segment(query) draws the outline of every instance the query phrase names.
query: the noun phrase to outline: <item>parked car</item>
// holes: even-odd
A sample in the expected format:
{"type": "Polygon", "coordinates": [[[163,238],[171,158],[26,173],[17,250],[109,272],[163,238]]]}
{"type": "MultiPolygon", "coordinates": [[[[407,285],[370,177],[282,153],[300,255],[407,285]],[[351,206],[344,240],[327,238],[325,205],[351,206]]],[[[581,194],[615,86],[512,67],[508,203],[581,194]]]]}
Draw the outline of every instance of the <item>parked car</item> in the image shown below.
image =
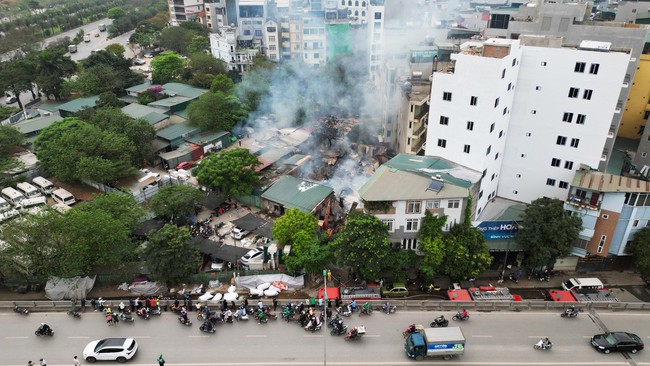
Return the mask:
{"type": "Polygon", "coordinates": [[[235,227],[232,231],[230,236],[237,240],[240,240],[247,236],[250,232],[246,230],[243,230],[239,228],[235,227]]]}
{"type": "Polygon", "coordinates": [[[143,65],[147,62],[146,61],[140,58],[136,58],[134,61],[134,64],[137,65],[143,65]]]}
{"type": "Polygon", "coordinates": [[[212,271],[223,271],[226,267],[226,262],[218,258],[213,258],[211,263],[211,267],[210,267],[212,271]]]}
{"type": "Polygon", "coordinates": [[[143,56],[146,58],[151,58],[154,56],[150,53],[145,53],[143,56]]]}
{"type": "Polygon", "coordinates": [[[83,352],[83,357],[87,362],[92,363],[99,361],[115,361],[123,363],[134,357],[138,348],[137,342],[132,338],[104,338],[106,339],[97,340],[90,342],[85,348],[83,352]]]}
{"type": "Polygon", "coordinates": [[[381,293],[382,297],[390,298],[401,297],[407,297],[409,294],[409,292],[405,285],[401,283],[397,283],[389,290],[382,288],[381,293]]]}
{"type": "Polygon", "coordinates": [[[592,346],[599,351],[607,354],[612,351],[619,352],[626,352],[635,353],[644,348],[644,344],[640,337],[633,333],[621,332],[606,332],[608,333],[598,334],[593,336],[591,342],[592,346]]]}
{"type": "Polygon", "coordinates": [[[17,98],[14,96],[8,96],[6,99],[6,103],[8,104],[12,104],[16,102],[17,102],[17,98]]]}
{"type": "Polygon", "coordinates": [[[247,265],[250,261],[255,259],[262,258],[264,253],[263,249],[261,248],[256,248],[251,250],[243,256],[241,257],[240,261],[243,265],[247,265]]]}
{"type": "Polygon", "coordinates": [[[193,166],[194,165],[190,162],[181,162],[176,166],[175,170],[177,171],[180,170],[190,170],[193,166]]]}

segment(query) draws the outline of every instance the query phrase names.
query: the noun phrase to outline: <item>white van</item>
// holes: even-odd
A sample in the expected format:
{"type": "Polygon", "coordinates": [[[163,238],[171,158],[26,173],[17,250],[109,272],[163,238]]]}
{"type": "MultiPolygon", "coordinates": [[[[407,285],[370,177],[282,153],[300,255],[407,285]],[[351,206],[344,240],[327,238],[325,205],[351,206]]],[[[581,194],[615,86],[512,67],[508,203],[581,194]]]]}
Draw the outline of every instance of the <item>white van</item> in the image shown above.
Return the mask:
{"type": "Polygon", "coordinates": [[[76,202],[74,196],[69,192],[64,189],[61,188],[56,190],[52,193],[52,197],[56,202],[61,203],[62,203],[69,206],[75,203],[76,202]]]}
{"type": "Polygon", "coordinates": [[[21,201],[25,199],[25,197],[19,192],[13,188],[9,187],[8,188],[4,188],[1,192],[2,197],[8,202],[15,206],[20,204],[21,201]]]}
{"type": "Polygon", "coordinates": [[[17,184],[17,189],[27,198],[33,198],[37,197],[42,196],[42,195],[38,188],[26,182],[22,182],[17,184]]]}
{"type": "Polygon", "coordinates": [[[597,278],[572,278],[563,282],[562,285],[563,289],[568,291],[573,290],[595,289],[599,290],[604,288],[603,283],[597,278]]]}
{"type": "Polygon", "coordinates": [[[0,197],[0,212],[2,212],[7,211],[11,209],[11,206],[4,198],[0,197]]]}
{"type": "Polygon", "coordinates": [[[51,195],[57,188],[53,183],[48,180],[44,178],[39,176],[40,177],[35,177],[32,181],[33,185],[37,187],[44,195],[51,195]]]}

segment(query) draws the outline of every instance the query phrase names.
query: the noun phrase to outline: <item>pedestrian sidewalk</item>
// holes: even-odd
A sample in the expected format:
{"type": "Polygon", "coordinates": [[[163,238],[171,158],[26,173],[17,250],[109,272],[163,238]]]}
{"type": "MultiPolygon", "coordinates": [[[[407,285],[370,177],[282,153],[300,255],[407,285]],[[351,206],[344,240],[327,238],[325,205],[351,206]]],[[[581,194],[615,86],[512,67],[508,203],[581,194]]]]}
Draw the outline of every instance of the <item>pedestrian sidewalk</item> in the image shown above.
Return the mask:
{"type": "MultiPolygon", "coordinates": [[[[646,284],[640,275],[631,271],[608,271],[585,273],[573,271],[569,272],[562,272],[557,276],[551,277],[549,282],[541,281],[534,277],[528,279],[527,275],[522,276],[516,284],[508,279],[508,273],[517,271],[506,271],[503,286],[510,288],[540,288],[538,289],[552,288],[561,289],[562,282],[571,278],[599,278],[605,286],[610,287],[637,286],[646,284]]],[[[486,271],[476,281],[477,285],[485,286],[491,284],[495,286],[499,285],[497,282],[500,272],[496,271],[486,271]]]]}

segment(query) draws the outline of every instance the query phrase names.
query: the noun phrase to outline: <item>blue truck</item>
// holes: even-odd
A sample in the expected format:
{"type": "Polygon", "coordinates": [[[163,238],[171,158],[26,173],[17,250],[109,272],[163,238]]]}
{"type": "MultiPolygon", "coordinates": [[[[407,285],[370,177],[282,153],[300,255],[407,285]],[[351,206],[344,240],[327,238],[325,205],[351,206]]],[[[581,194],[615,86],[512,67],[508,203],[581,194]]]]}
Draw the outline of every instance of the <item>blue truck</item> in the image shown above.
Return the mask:
{"type": "Polygon", "coordinates": [[[425,328],[415,333],[409,334],[406,339],[404,345],[407,356],[419,361],[429,357],[433,357],[442,358],[446,360],[450,359],[455,356],[464,354],[466,341],[463,333],[460,327],[449,327],[445,328],[425,328]]]}

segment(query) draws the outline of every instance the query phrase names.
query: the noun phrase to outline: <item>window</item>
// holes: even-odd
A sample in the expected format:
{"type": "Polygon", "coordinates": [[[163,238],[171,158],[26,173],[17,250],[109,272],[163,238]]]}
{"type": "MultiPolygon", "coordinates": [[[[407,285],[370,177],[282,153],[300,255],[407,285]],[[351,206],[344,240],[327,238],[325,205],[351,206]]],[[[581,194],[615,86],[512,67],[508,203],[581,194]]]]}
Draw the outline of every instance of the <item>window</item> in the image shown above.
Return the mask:
{"type": "Polygon", "coordinates": [[[491,181],[493,181],[496,177],[496,173],[493,173],[491,177],[491,181]]]}
{"type": "Polygon", "coordinates": [[[553,186],[555,186],[556,181],[555,179],[547,178],[546,185],[553,186]]]}
{"type": "Polygon", "coordinates": [[[479,194],[479,199],[482,198],[483,194],[483,191],[480,191],[479,194]]]}
{"type": "Polygon", "coordinates": [[[469,155],[471,147],[471,146],[466,144],[465,146],[464,144],[464,150],[463,148],[464,153],[468,153],[469,155]]]}
{"type": "Polygon", "coordinates": [[[499,155],[498,151],[495,155],[495,160],[497,160],[499,156],[499,155]]]}
{"type": "Polygon", "coordinates": [[[495,127],[495,123],[492,123],[490,127],[490,133],[494,131],[495,127]]]}
{"type": "Polygon", "coordinates": [[[443,101],[451,101],[452,99],[452,93],[450,92],[443,92],[443,101]]]}
{"type": "Polygon", "coordinates": [[[573,118],[573,113],[568,112],[564,112],[562,121],[565,122],[571,123],[573,118]]]}
{"type": "Polygon", "coordinates": [[[541,86],[537,86],[536,85],[535,90],[540,91],[542,90],[542,87],[541,86]]]}
{"type": "Polygon", "coordinates": [[[474,127],[474,122],[472,121],[468,121],[467,124],[467,130],[468,130],[472,131],[474,127]]]}
{"type": "Polygon", "coordinates": [[[438,147],[446,148],[446,140],[444,139],[438,139],[438,144],[437,142],[438,147]]]}
{"type": "Polygon", "coordinates": [[[602,219],[608,219],[609,217],[609,215],[607,214],[602,214],[602,219]]]}
{"type": "Polygon", "coordinates": [[[507,112],[507,107],[504,107],[502,115],[503,114],[504,116],[507,112]]]}
{"type": "Polygon", "coordinates": [[[482,173],[482,177],[480,178],[484,178],[485,177],[487,173],[487,169],[485,169],[482,173]]]}
{"type": "Polygon", "coordinates": [[[531,114],[536,114],[536,110],[531,110],[531,114]]]}
{"type": "Polygon", "coordinates": [[[524,158],[526,157],[526,154],[521,154],[521,157],[524,158]]]}
{"type": "Polygon", "coordinates": [[[276,36],[269,36],[269,42],[275,42],[276,40],[276,36]]]}
{"type": "Polygon", "coordinates": [[[586,115],[580,114],[577,115],[576,124],[583,124],[585,123],[586,115]]]}
{"type": "Polygon", "coordinates": [[[639,223],[639,220],[634,220],[633,223],[632,227],[638,227],[639,223]]]}
{"type": "Polygon", "coordinates": [[[571,87],[569,91],[568,97],[571,98],[577,98],[579,93],[579,88],[571,87]]]}
{"type": "Polygon", "coordinates": [[[417,250],[418,244],[418,243],[417,239],[413,238],[404,238],[406,239],[402,239],[401,248],[404,250],[417,250]]]}
{"type": "Polygon", "coordinates": [[[512,64],[513,68],[516,64],[517,60],[516,57],[514,60],[513,58],[512,64]]]}
{"type": "Polygon", "coordinates": [[[499,138],[501,138],[504,134],[503,130],[502,129],[499,133],[499,138]]]}
{"type": "Polygon", "coordinates": [[[583,99],[590,100],[592,98],[593,90],[585,89],[583,95],[583,99]]]}
{"type": "Polygon", "coordinates": [[[478,97],[474,96],[471,96],[470,100],[470,104],[471,106],[475,106],[477,105],[478,97]]]}
{"type": "Polygon", "coordinates": [[[570,170],[572,170],[573,164],[573,162],[571,161],[565,161],[564,168],[570,170]]]}
{"type": "Polygon", "coordinates": [[[602,235],[599,242],[597,250],[597,253],[602,253],[606,240],[606,235],[602,235]]]}
{"type": "Polygon", "coordinates": [[[374,19],[378,20],[382,19],[382,16],[381,12],[375,12],[374,15],[374,19]]]}
{"type": "Polygon", "coordinates": [[[501,98],[497,98],[496,97],[494,106],[495,108],[498,107],[499,103],[499,99],[501,98]]]}
{"type": "Polygon", "coordinates": [[[518,191],[517,190],[513,190],[513,194],[516,194],[514,195],[518,194],[518,191]]]}
{"type": "Polygon", "coordinates": [[[561,181],[559,183],[559,188],[564,189],[568,188],[568,183],[569,182],[561,181]]]}
{"type": "Polygon", "coordinates": [[[528,132],[524,135],[527,137],[531,137],[533,135],[529,132],[528,132]]]}
{"type": "Polygon", "coordinates": [[[440,201],[438,200],[427,200],[426,203],[426,209],[438,209],[440,206],[440,201]]]}
{"type": "Polygon", "coordinates": [[[512,88],[512,83],[509,83],[507,89],[509,92],[512,88]]]}
{"type": "Polygon", "coordinates": [[[506,70],[504,69],[502,70],[502,74],[501,78],[504,79],[506,74],[506,70]]]}
{"type": "Polygon", "coordinates": [[[541,66],[547,66],[547,62],[543,61],[541,62],[541,66]]]}
{"type": "Polygon", "coordinates": [[[421,201],[407,201],[406,204],[406,213],[409,214],[420,213],[421,209],[421,201]]]}
{"type": "Polygon", "coordinates": [[[521,174],[516,174],[516,178],[521,178],[521,174]]]}
{"type": "Polygon", "coordinates": [[[449,200],[448,203],[448,208],[459,208],[460,202],[460,200],[449,200]]]}
{"type": "Polygon", "coordinates": [[[561,163],[561,160],[556,158],[552,158],[551,166],[555,167],[559,167],[561,163]]]}
{"type": "Polygon", "coordinates": [[[567,137],[562,136],[558,136],[556,142],[557,145],[565,145],[566,143],[567,137]]]}
{"type": "Polygon", "coordinates": [[[440,122],[438,122],[442,125],[448,125],[449,117],[444,116],[440,116],[440,122]]]}
{"type": "Polygon", "coordinates": [[[591,64],[589,73],[595,75],[597,75],[599,70],[599,64],[591,64]]]}
{"type": "Polygon", "coordinates": [[[406,222],[406,230],[404,231],[418,231],[419,221],[421,219],[407,219],[406,222]]]}
{"type": "Polygon", "coordinates": [[[572,138],[570,146],[576,148],[578,147],[580,140],[576,138],[572,138]]]}
{"type": "Polygon", "coordinates": [[[394,220],[390,219],[392,220],[381,220],[384,224],[388,226],[388,230],[389,232],[393,232],[393,228],[394,220]]]}
{"type": "Polygon", "coordinates": [[[584,62],[576,62],[574,69],[574,72],[584,73],[584,71],[586,67],[586,63],[584,62]]]}
{"type": "Polygon", "coordinates": [[[491,151],[491,145],[489,146],[488,147],[486,151],[486,155],[489,155],[491,151]]]}

